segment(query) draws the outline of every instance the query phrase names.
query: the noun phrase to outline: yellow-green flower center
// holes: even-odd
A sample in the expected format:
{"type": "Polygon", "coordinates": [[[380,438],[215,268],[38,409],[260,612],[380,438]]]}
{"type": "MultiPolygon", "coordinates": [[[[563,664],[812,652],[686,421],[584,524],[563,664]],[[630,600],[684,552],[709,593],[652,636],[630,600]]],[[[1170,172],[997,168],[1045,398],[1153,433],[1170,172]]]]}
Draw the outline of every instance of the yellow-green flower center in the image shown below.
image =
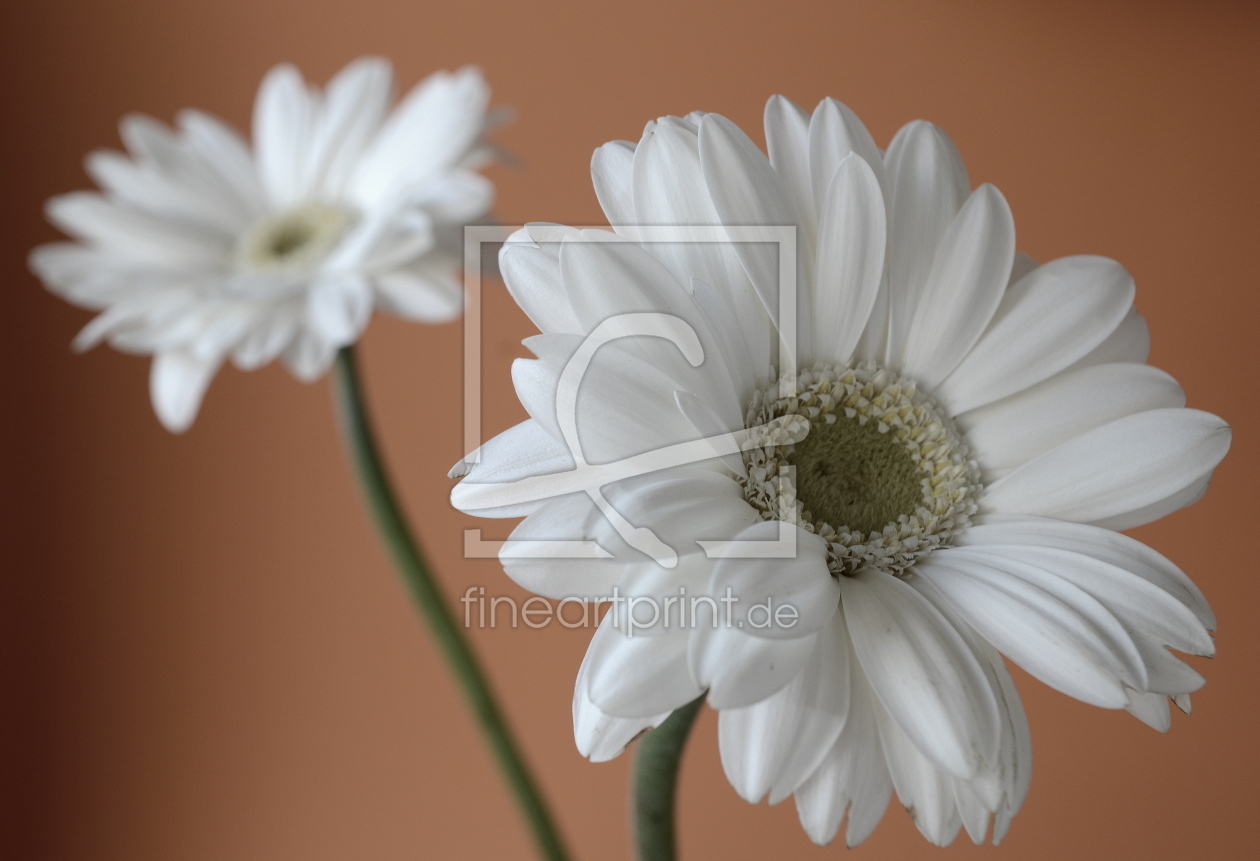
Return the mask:
{"type": "Polygon", "coordinates": [[[322,203],[310,203],[260,221],[243,238],[237,255],[246,268],[257,271],[294,270],[310,268],[322,261],[342,237],[351,223],[350,215],[342,208],[322,203]]]}
{"type": "Polygon", "coordinates": [[[917,389],[915,383],[870,362],[848,367],[816,365],[794,379],[780,380],[755,394],[746,416],[747,427],[756,427],[781,416],[798,415],[810,420],[809,434],[795,445],[766,445],[746,451],[745,497],[765,518],[795,523],[829,542],[829,564],[835,574],[851,574],[868,565],[897,574],[934,549],[949,545],[969,521],[981,487],[977,468],[962,437],[944,412],[917,389]]]}
{"type": "Polygon", "coordinates": [[[880,432],[876,423],[838,415],[836,421],[811,423],[810,434],[783,459],[795,469],[796,494],[815,520],[866,533],[877,531],[902,515],[913,515],[922,502],[921,472],[903,445],[889,432],[880,432]]]}

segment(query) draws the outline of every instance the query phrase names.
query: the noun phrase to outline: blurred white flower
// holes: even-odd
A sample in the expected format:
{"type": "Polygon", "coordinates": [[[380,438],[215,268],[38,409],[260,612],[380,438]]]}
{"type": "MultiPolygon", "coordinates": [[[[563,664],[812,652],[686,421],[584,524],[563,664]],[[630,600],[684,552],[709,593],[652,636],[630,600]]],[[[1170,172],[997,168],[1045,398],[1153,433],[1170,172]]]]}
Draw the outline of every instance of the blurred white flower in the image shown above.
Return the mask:
{"type": "Polygon", "coordinates": [[[1039,266],[1016,252],[1013,219],[1003,196],[989,184],[973,190],[952,141],[928,122],[907,124],[883,153],[850,109],[826,99],[811,116],[779,96],[765,110],[769,159],[729,120],[711,113],[649,122],[640,144],[613,142],[595,151],[592,178],[616,236],[541,224],[524,229],[501,252],[506,285],[542,334],[525,342],[539,359],[516,361],[515,390],[532,418],[489,441],[451,496],[457,508],[483,516],[524,517],[505,549],[529,540],[598,542],[610,558],[552,559],[510,550],[500,556],[517,583],[549,597],[621,595],[649,600],[659,614],[632,625],[626,613],[609,613],[593,638],[578,677],[573,708],[578,748],[594,760],[614,757],[637,734],[704,692],[720,714],[720,754],[730,782],[749,802],[795,796],[802,824],[815,842],[829,842],[847,817],[847,844],[860,843],[878,823],[894,790],[928,840],[944,845],[964,827],[974,841],[1000,840],[1027,792],[1031,764],[1028,726],[1001,653],[1044,682],[1087,703],[1127,710],[1160,731],[1169,728],[1169,696],[1185,711],[1203,678],[1168,651],[1212,654],[1213,611],[1175,564],[1117,531],[1148,523],[1198,499],[1230,443],[1229,427],[1216,416],[1184,408],[1184,392],[1170,376],[1145,364],[1150,342],[1127,271],[1104,257],[1068,257],[1039,266]],[[810,426],[805,437],[615,481],[601,491],[612,511],[678,553],[672,567],[633,548],[586,492],[525,503],[508,492],[518,478],[572,471],[576,462],[562,429],[575,427],[585,461],[599,465],[788,419],[810,426]],[[779,339],[779,260],[765,243],[640,242],[644,225],[796,225],[799,372],[780,374],[772,364],[779,339]],[[666,313],[694,332],[704,360],[663,338],[626,338],[601,345],[580,383],[574,417],[556,397],[569,359],[603,320],[642,312],[666,313]],[[773,540],[785,530],[796,538],[795,558],[740,558],[740,541],[773,540]],[[766,602],[794,608],[793,625],[757,626],[747,613],[766,602]],[[722,622],[703,602],[686,618],[687,596],[731,597],[735,619],[722,622]],[[699,541],[734,541],[712,559],[699,541]]]}
{"type": "Polygon", "coordinates": [[[356,341],[375,307],[418,322],[441,322],[459,316],[463,293],[455,273],[461,261],[461,226],[488,214],[494,186],[474,171],[490,159],[486,143],[488,88],[477,68],[435,73],[416,86],[393,110],[392,67],[383,59],[363,57],[335,75],[324,91],[308,86],[292,65],[273,67],[260,86],[253,113],[253,148],[221,120],[191,109],[179,114],[176,131],[147,116],[129,116],[120,123],[127,154],[103,150],[89,155],[86,168],[104,192],[75,192],[48,201],[49,219],[77,241],[43,245],[32,252],[30,265],[52,291],[77,305],[102,312],[78,335],[74,346],[84,350],[105,339],[119,350],[154,355],[150,380],[153,405],[164,426],[177,433],[191,425],[209,381],[227,356],[241,369],[255,369],[281,356],[294,375],[309,382],[326,371],[338,348],[356,341]]]}

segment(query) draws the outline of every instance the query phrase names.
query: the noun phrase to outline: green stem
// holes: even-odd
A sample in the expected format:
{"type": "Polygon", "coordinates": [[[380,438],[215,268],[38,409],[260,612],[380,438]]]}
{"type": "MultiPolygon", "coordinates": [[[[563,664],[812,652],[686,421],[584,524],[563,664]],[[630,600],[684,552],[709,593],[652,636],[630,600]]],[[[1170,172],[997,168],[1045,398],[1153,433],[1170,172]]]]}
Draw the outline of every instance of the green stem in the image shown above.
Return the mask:
{"type": "Polygon", "coordinates": [[[458,681],[526,821],[532,831],[540,856],[551,861],[565,861],[567,855],[538,788],[512,736],[476,657],[447,606],[443,596],[406,521],[384,469],[364,403],[353,347],[347,346],[338,353],[335,372],[342,429],[355,466],[359,482],[380,536],[447,661],[448,667],[458,681]]]}
{"type": "Polygon", "coordinates": [[[649,731],[639,740],[634,772],[633,816],[639,861],[673,861],[676,856],[674,820],[676,787],[681,755],[689,733],[704,700],[703,696],[676,710],[658,727],[649,731]]]}

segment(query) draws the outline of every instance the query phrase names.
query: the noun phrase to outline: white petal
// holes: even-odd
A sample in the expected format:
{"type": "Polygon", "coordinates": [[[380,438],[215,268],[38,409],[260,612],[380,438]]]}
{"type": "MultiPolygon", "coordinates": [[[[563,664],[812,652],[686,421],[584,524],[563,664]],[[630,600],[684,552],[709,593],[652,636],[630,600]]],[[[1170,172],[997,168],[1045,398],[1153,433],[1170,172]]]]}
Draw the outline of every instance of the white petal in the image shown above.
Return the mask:
{"type": "Polygon", "coordinates": [[[933,554],[930,561],[916,568],[951,603],[953,611],[1014,662],[1050,686],[1088,703],[1107,708],[1121,708],[1125,703],[1124,686],[1145,688],[1145,668],[1127,632],[1103,606],[1084,591],[1032,565],[982,552],[981,548],[957,548],[933,554]]]}
{"type": "Polygon", "coordinates": [[[724,709],[746,706],[759,702],[789,684],[802,670],[811,655],[817,635],[788,640],[773,640],[749,635],[726,623],[725,608],[716,604],[712,611],[702,603],[695,614],[696,627],[689,638],[688,657],[693,676],[703,686],[709,688],[709,703],[713,708],[724,709]]]}
{"type": "MultiPolygon", "coordinates": [[[[745,134],[729,119],[711,113],[703,119],[699,137],[701,164],[707,186],[723,225],[785,226],[794,224],[794,209],[782,182],[765,157],[745,134]]],[[[777,248],[760,243],[735,245],[740,261],[771,319],[777,322],[779,309],[779,257],[777,248]]],[[[798,294],[798,316],[807,321],[806,295],[798,294]]],[[[798,278],[810,259],[797,253],[798,278]]],[[[808,356],[808,348],[802,339],[807,333],[798,327],[801,352],[808,356]]]]}
{"type": "Polygon", "coordinates": [[[824,628],[835,615],[841,589],[827,567],[827,545],[821,538],[794,525],[782,524],[795,542],[795,555],[791,558],[748,558],[744,556],[756,542],[772,542],[780,539],[780,521],[759,521],[740,532],[714,567],[709,593],[722,602],[734,599],[731,624],[748,634],[773,639],[794,639],[810,635],[824,628]]]}
{"type": "Polygon", "coordinates": [[[890,356],[902,355],[908,331],[938,248],[969,192],[969,183],[965,166],[952,142],[942,130],[925,121],[915,121],[900,129],[890,144],[885,160],[887,183],[891,188],[889,262],[890,330],[888,347],[890,356]]]}
{"type": "Polygon", "coordinates": [[[115,204],[98,194],[86,192],[76,192],[51,198],[46,205],[47,216],[56,226],[74,237],[118,255],[125,261],[141,262],[170,267],[220,266],[228,250],[227,242],[221,235],[115,204]]]}
{"type": "Polygon", "coordinates": [[[436,324],[449,321],[458,317],[463,309],[463,296],[462,285],[453,270],[443,265],[425,261],[411,266],[379,274],[372,279],[377,302],[382,310],[406,319],[436,324]]]}
{"type": "Polygon", "coordinates": [[[120,134],[136,160],[138,171],[148,177],[150,189],[159,188],[166,200],[154,212],[160,214],[167,212],[177,213],[186,218],[196,213],[196,219],[232,236],[256,215],[257,209],[237,194],[230,183],[224,182],[218,172],[164,124],[145,115],[132,115],[124,118],[120,124],[120,134]]]}
{"type": "Polygon", "coordinates": [[[998,710],[993,691],[972,650],[948,621],[920,594],[896,577],[870,568],[853,577],[839,578],[844,612],[858,658],[879,699],[917,747],[943,769],[959,777],[971,777],[988,764],[996,762],[1000,733],[998,710]]]}
{"type": "Polygon", "coordinates": [[[721,710],[719,721],[719,743],[724,771],[731,784],[744,799],[755,805],[770,791],[770,803],[774,804],[786,797],[816,768],[832,746],[843,728],[848,709],[848,646],[843,624],[839,620],[818,637],[808,663],[792,682],[767,699],[747,707],[721,710]]]}
{"type": "Polygon", "coordinates": [[[1140,635],[1157,645],[1197,655],[1210,656],[1215,650],[1210,636],[1188,607],[1163,590],[1134,573],[1085,554],[1057,548],[1009,545],[985,545],[984,552],[1009,559],[1026,562],[1073,584],[1100,602],[1125,628],[1130,635],[1140,635]]]}
{"type": "Polygon", "coordinates": [[[379,128],[392,98],[392,71],[389,62],[381,58],[365,57],[351,62],[329,82],[321,108],[312,118],[305,183],[309,193],[325,198],[337,199],[341,197],[346,183],[366,145],[379,128]]]}
{"type": "Polygon", "coordinates": [[[1209,473],[1178,491],[1156,502],[1112,516],[1092,521],[1091,524],[1113,530],[1127,530],[1155,521],[1196,502],[1205,494],[1213,476],[1209,473]]]}
{"type": "Polygon", "coordinates": [[[451,504],[460,511],[482,517],[517,517],[529,515],[541,507],[546,500],[500,506],[493,505],[492,488],[484,486],[513,482],[530,476],[560,473],[574,469],[574,460],[567,447],[550,435],[531,418],[494,437],[479,448],[477,461],[467,468],[464,479],[451,490],[451,504]]]}
{"type": "Polygon", "coordinates": [[[823,845],[833,840],[848,809],[846,845],[851,848],[863,842],[874,829],[886,810],[893,788],[879,738],[876,722],[876,699],[849,645],[850,655],[850,688],[848,713],[842,732],[817,769],[795,792],[798,815],[807,833],[816,844],[823,845]]]}
{"type": "Polygon", "coordinates": [[[675,632],[649,637],[627,637],[611,626],[609,617],[605,617],[591,642],[588,653],[590,694],[593,703],[609,715],[630,718],[652,717],[689,703],[703,692],[692,679],[687,663],[687,632],[675,632]]]}
{"type": "MultiPolygon", "coordinates": [[[[675,392],[675,399],[679,409],[699,434],[705,437],[716,437],[742,429],[742,422],[725,420],[704,400],[688,392],[675,392]]],[[[747,478],[747,468],[740,454],[729,453],[721,456],[721,461],[733,474],[742,478],[747,478]]]]}
{"type": "Polygon", "coordinates": [[[1160,732],[1167,732],[1171,725],[1171,718],[1167,697],[1161,694],[1139,692],[1130,690],[1128,703],[1125,707],[1127,711],[1149,726],[1160,732]]]}
{"type": "Polygon", "coordinates": [[[986,333],[935,393],[954,415],[997,400],[1035,384],[1068,367],[1095,348],[1120,324],[1132,303],[1134,288],[1132,278],[1118,263],[1101,257],[1078,256],[1058,259],[1036,268],[1007,291],[986,333]]]}
{"type": "Polygon", "coordinates": [[[810,662],[789,689],[799,684],[795,694],[796,704],[789,712],[791,718],[780,724],[779,731],[791,737],[792,745],[770,790],[769,804],[776,804],[790,796],[816,771],[835,743],[847,720],[849,708],[851,647],[842,614],[837,613],[830,624],[819,635],[810,662]]]}
{"type": "Polygon", "coordinates": [[[591,701],[589,694],[589,649],[579,670],[575,686],[573,705],[573,717],[575,740],[580,754],[597,763],[611,760],[619,755],[642,732],[660,725],[672,712],[667,712],[644,718],[621,718],[606,714],[591,701]]]}
{"type": "Polygon", "coordinates": [[[371,287],[365,277],[348,274],[319,280],[310,290],[307,297],[307,323],[318,336],[330,344],[338,347],[354,342],[366,326],[373,307],[371,287]]]}
{"type": "Polygon", "coordinates": [[[1033,387],[955,418],[985,470],[1002,470],[1016,467],[1076,436],[1120,418],[1146,410],[1182,407],[1185,403],[1184,391],[1171,376],[1148,365],[1132,363],[1110,363],[1069,370],[1033,387]]]}
{"type": "Polygon", "coordinates": [[[1134,539],[1108,529],[1046,518],[1010,516],[990,516],[977,519],[959,538],[960,545],[1027,545],[1056,548],[1085,554],[1130,572],[1159,587],[1189,608],[1204,627],[1213,631],[1216,626],[1215,617],[1200,590],[1176,565],[1149,547],[1134,539]]]}
{"type": "Polygon", "coordinates": [[[798,222],[806,231],[815,232],[819,218],[815,206],[809,159],[809,138],[810,116],[804,110],[783,96],[775,95],[768,100],[764,112],[764,127],[770,164],[780,176],[793,202],[798,222]]]}
{"type": "Polygon", "coordinates": [[[258,321],[253,328],[235,347],[232,354],[234,364],[242,370],[255,370],[275,359],[290,343],[300,323],[300,313],[291,306],[282,306],[258,321]]]}
{"type": "Polygon", "coordinates": [[[191,192],[150,165],[140,165],[120,153],[109,151],[97,151],[89,155],[86,161],[87,171],[100,186],[108,191],[112,200],[156,216],[169,218],[217,234],[230,235],[241,227],[247,217],[222,205],[215,199],[191,192]]]}
{"type": "Polygon", "coordinates": [[[862,158],[850,155],[844,158],[836,169],[822,207],[819,234],[815,301],[815,349],[820,358],[840,364],[848,362],[865,328],[878,294],[884,269],[886,232],[883,196],[876,175],[862,158]]]}
{"type": "Polygon", "coordinates": [[[1149,329],[1145,320],[1134,307],[1130,307],[1123,320],[1106,339],[1072,366],[1073,368],[1113,362],[1124,362],[1145,363],[1149,355],[1151,343],[1149,329]]]}
{"type": "MultiPolygon", "coordinates": [[[[613,509],[634,526],[650,528],[658,538],[680,555],[701,553],[700,541],[727,541],[738,538],[746,529],[759,521],[759,514],[745,500],[742,489],[736,481],[722,473],[695,467],[680,467],[617,482],[604,488],[604,495],[613,509]]],[[[601,519],[592,526],[591,537],[610,549],[614,545],[615,533],[607,519],[601,519]]],[[[782,596],[775,594],[776,608],[782,596]]]]}
{"type": "Polygon", "coordinates": [[[166,429],[174,433],[181,433],[189,428],[197,413],[205,391],[221,363],[221,359],[198,359],[186,352],[162,352],[155,355],[151,366],[150,385],[152,403],[159,419],[166,429]]]}
{"type": "Polygon", "coordinates": [[[1027,463],[988,487],[982,501],[983,509],[996,513],[1037,515],[1086,523],[1139,510],[1169,497],[1209,474],[1229,450],[1230,429],[1220,418],[1201,411],[1175,408],[1146,411],[1122,418],[1079,435],[1027,463]]]}
{"type": "MultiPolygon", "coordinates": [[[[649,451],[699,436],[679,410],[672,393],[679,387],[675,380],[643,361],[613,345],[601,347],[583,375],[575,403],[567,406],[576,412],[574,419],[582,454],[587,463],[606,463],[649,451]]],[[[548,346],[561,348],[539,360],[518,359],[512,365],[512,376],[518,397],[530,415],[558,439],[563,439],[556,413],[559,380],[567,361],[566,351],[581,342],[572,336],[545,335],[529,339],[526,343],[537,352],[548,346]]]]}
{"type": "MultiPolygon", "coordinates": [[[[598,241],[611,236],[593,231],[588,235],[597,241],[567,240],[561,245],[560,268],[568,301],[583,333],[590,332],[610,318],[629,313],[644,312],[669,314],[688,322],[694,331],[700,320],[694,304],[683,285],[679,283],[667,268],[639,245],[625,241],[598,241]]],[[[658,338],[635,338],[618,345],[641,356],[664,371],[683,362],[677,346],[658,338]]]]}
{"type": "Polygon", "coordinates": [[[302,329],[285,350],[283,356],[285,364],[298,379],[307,382],[311,382],[323,375],[331,364],[337,352],[337,347],[308,330],[302,329]]]}
{"type": "Polygon", "coordinates": [[[596,149],[592,157],[591,170],[593,184],[600,204],[610,224],[615,228],[622,225],[634,225],[636,221],[633,193],[633,168],[636,145],[627,141],[612,141],[596,149]]]}
{"type": "Polygon", "coordinates": [[[824,216],[824,203],[830,186],[840,163],[852,153],[865,161],[881,190],[880,203],[886,203],[889,189],[884,170],[884,162],[880,152],[869,132],[854,112],[845,105],[831,98],[824,98],[816,107],[810,119],[808,133],[809,162],[814,200],[820,222],[824,216]]]}
{"type": "Polygon", "coordinates": [[[290,64],[280,64],[270,70],[262,82],[255,102],[253,118],[253,135],[256,161],[261,181],[273,205],[283,208],[298,203],[307,193],[305,169],[315,106],[299,71],[290,64]]]}
{"type": "Polygon", "coordinates": [[[454,169],[429,178],[418,185],[416,191],[409,199],[410,205],[422,208],[438,223],[463,227],[466,223],[485,217],[493,204],[495,191],[493,183],[480,174],[464,169],[454,169]]]}
{"type": "Polygon", "coordinates": [[[560,271],[558,252],[555,256],[540,248],[515,243],[518,235],[514,234],[500,252],[499,265],[506,285],[512,297],[541,332],[583,334],[583,330],[574,315],[566,294],[560,271]]]}
{"type": "MultiPolygon", "coordinates": [[[[611,595],[626,572],[627,564],[624,559],[608,558],[553,558],[543,545],[543,555],[539,557],[531,546],[535,542],[567,542],[587,540],[591,522],[604,517],[585,494],[571,494],[546,501],[515,528],[500,553],[500,561],[508,577],[526,590],[554,600],[603,598],[611,595]]],[[[613,550],[604,550],[611,556],[613,550]]]]}
{"type": "Polygon", "coordinates": [[[961,826],[961,822],[954,797],[954,779],[936,767],[915,745],[896,721],[884,709],[877,709],[880,737],[891,777],[899,799],[922,834],[935,845],[946,846],[952,842],[961,826]]]}
{"type": "MultiPolygon", "coordinates": [[[[712,225],[722,222],[705,182],[696,128],[688,121],[673,117],[665,117],[649,125],[634,153],[632,176],[635,225],[712,225]]],[[[732,294],[745,292],[749,287],[735,253],[724,243],[662,242],[647,246],[681,285],[688,285],[694,277],[732,294]]]]}
{"type": "Polygon", "coordinates": [[[482,132],[490,90],[477,68],[469,66],[452,73],[439,71],[417,84],[402,100],[364,152],[348,185],[351,195],[361,205],[370,207],[385,199],[387,195],[405,192],[429,177],[457,166],[482,132]]]}
{"type": "Polygon", "coordinates": [[[177,120],[190,150],[207,163],[232,189],[249,211],[261,214],[266,208],[264,193],[252,153],[236,130],[217,118],[196,110],[186,109],[178,113],[177,120]]]}
{"type": "Polygon", "coordinates": [[[941,242],[925,281],[920,299],[913,312],[900,364],[904,372],[932,389],[955,368],[980,337],[1005,293],[1015,250],[1015,232],[1013,218],[1005,199],[995,187],[986,183],[976,190],[962,207],[941,242]]]}

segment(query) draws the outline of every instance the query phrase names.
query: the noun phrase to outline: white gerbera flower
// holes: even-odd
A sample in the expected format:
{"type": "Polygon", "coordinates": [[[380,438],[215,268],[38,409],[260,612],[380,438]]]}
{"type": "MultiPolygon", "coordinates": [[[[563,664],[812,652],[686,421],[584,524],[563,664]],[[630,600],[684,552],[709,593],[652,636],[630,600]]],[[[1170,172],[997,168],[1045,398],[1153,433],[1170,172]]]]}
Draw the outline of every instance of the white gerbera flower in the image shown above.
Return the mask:
{"type": "Polygon", "coordinates": [[[504,568],[521,586],[554,598],[619,594],[652,601],[660,617],[609,612],[592,640],[576,684],[574,714],[578,748],[596,761],[616,756],[634,736],[703,692],[720,714],[720,752],[729,781],[749,802],[795,796],[802,824],[817,843],[830,842],[847,814],[847,844],[862,842],[881,818],[894,789],[928,840],[947,845],[963,826],[974,841],[1000,840],[1028,790],[1031,745],[1021,703],[999,653],[1068,695],[1105,708],[1124,708],[1160,731],[1169,727],[1168,697],[1184,710],[1203,678],[1167,650],[1211,655],[1214,616],[1196,586],[1169,560],[1118,531],[1155,520],[1198,499],[1229,445],[1230,429],[1220,418],[1187,408],[1176,381],[1145,363],[1150,342],[1126,270],[1102,257],[1069,257],[1039,266],[1016,252],[1013,219],[1003,196],[989,184],[973,191],[950,139],[925,121],[905,126],[882,154],[853,112],[829,99],[811,115],[777,96],[765,110],[769,159],[730,121],[713,113],[650,122],[639,145],[611,142],[594,153],[593,176],[600,202],[620,237],[551,226],[530,226],[502,251],[501,266],[513,295],[543,334],[526,342],[539,358],[514,365],[515,390],[532,418],[488,442],[452,497],[457,508],[486,516],[525,516],[512,539],[597,540],[610,559],[541,559],[505,553],[504,568]],[[627,338],[603,345],[583,377],[573,420],[585,462],[607,463],[725,432],[750,439],[738,453],[627,478],[602,489],[528,503],[505,492],[505,481],[574,469],[558,394],[561,372],[585,336],[609,317],[661,311],[685,321],[704,359],[661,338],[627,338]],[[798,374],[776,374],[778,266],[766,244],[638,243],[642,225],[795,225],[798,229],[798,374]],[[627,544],[596,501],[677,552],[661,564],[627,544]],[[747,558],[738,541],[772,540],[785,532],[796,539],[795,558],[747,558]],[[722,625],[704,602],[689,618],[676,612],[693,596],[727,597],[737,609],[722,625]],[[793,625],[758,625],[750,608],[792,605],[793,625]],[[698,541],[733,541],[714,559],[698,541]]]}
{"type": "Polygon", "coordinates": [[[460,226],[489,212],[493,185],[473,171],[485,162],[488,88],[476,68],[436,73],[417,85],[391,113],[392,71],[386,60],[365,57],[348,65],[322,91],[308,87],[292,65],[278,65],[264,78],[255,105],[253,150],[224,122],[195,110],[180,113],[177,132],[146,116],[129,116],[120,123],[128,154],[102,150],[89,156],[86,168],[106,193],[76,192],[49,201],[48,217],[78,242],[44,245],[33,252],[30,265],[52,291],[77,305],[102,311],[74,341],[80,350],[106,339],[120,350],[154,355],[150,394],[163,425],[177,433],[191,425],[207,385],[226,356],[248,371],[281,356],[297,378],[310,381],[325,372],[338,348],[357,340],[375,306],[415,321],[443,322],[460,314],[462,292],[454,275],[460,259],[460,226]]]}

